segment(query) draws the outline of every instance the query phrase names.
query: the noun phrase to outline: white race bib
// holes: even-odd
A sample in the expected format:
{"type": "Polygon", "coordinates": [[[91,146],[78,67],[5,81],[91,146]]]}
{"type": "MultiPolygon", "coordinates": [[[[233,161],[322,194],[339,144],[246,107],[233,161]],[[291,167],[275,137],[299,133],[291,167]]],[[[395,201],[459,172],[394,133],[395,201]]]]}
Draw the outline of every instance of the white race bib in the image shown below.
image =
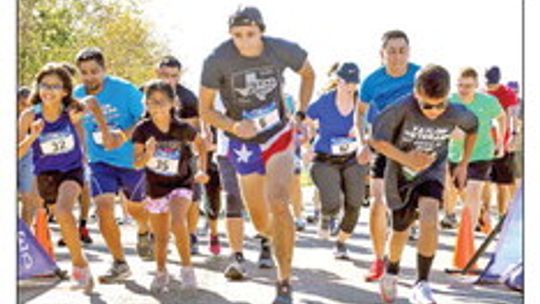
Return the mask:
{"type": "Polygon", "coordinates": [[[148,162],[146,166],[151,170],[158,174],[167,176],[171,176],[178,175],[178,168],[180,157],[180,151],[176,150],[168,152],[161,150],[157,150],[152,158],[148,162]]]}
{"type": "Polygon", "coordinates": [[[49,133],[41,135],[40,140],[40,146],[43,154],[48,155],[57,155],[67,153],[74,149],[75,143],[74,137],[72,133],[67,131],[63,131],[59,132],[49,133]]]}
{"type": "Polygon", "coordinates": [[[331,139],[331,154],[337,156],[341,156],[350,154],[356,151],[358,147],[358,145],[355,138],[347,137],[343,137],[339,138],[335,138],[331,139]]]}
{"type": "MultiPolygon", "coordinates": [[[[92,133],[92,137],[95,143],[99,145],[103,145],[103,136],[101,132],[101,131],[97,130],[99,131],[95,131],[92,133]]],[[[115,133],[113,132],[118,131],[118,129],[116,129],[110,128],[110,133],[115,133]]]]}
{"type": "Polygon", "coordinates": [[[244,112],[243,117],[246,119],[252,120],[254,122],[257,132],[261,133],[270,129],[276,126],[280,121],[280,117],[279,112],[274,102],[269,104],[264,106],[260,108],[244,112]]]}

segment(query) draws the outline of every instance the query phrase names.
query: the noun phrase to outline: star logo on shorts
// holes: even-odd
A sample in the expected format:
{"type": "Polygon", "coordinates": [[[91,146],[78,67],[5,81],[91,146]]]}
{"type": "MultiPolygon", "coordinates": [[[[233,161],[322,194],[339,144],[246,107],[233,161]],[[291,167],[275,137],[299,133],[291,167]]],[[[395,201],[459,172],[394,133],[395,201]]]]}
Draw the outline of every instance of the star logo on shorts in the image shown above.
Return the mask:
{"type": "Polygon", "coordinates": [[[234,151],[237,156],[237,161],[240,163],[248,163],[250,157],[253,153],[252,151],[248,150],[245,144],[243,144],[240,150],[236,150],[236,148],[234,151]]]}

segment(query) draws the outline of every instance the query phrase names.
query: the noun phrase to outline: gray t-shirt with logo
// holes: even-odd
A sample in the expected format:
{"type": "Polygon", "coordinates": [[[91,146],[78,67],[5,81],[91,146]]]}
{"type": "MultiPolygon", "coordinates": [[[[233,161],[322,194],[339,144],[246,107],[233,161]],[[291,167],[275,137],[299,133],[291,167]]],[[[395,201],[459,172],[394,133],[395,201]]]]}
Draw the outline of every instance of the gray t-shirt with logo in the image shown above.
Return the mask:
{"type": "MultiPolygon", "coordinates": [[[[258,131],[257,136],[247,141],[261,143],[265,142],[271,137],[282,129],[288,123],[285,115],[284,98],[282,90],[283,82],[283,72],[288,67],[297,72],[301,69],[307,57],[307,52],[296,44],[282,39],[267,37],[263,37],[264,49],[261,55],[257,57],[246,57],[241,55],[231,39],[219,45],[204,61],[201,79],[201,83],[204,87],[219,90],[226,111],[226,115],[234,120],[250,119],[254,121],[258,131]]],[[[227,135],[236,138],[234,135],[227,133],[227,135]]]]}
{"type": "Polygon", "coordinates": [[[394,210],[399,209],[405,206],[414,187],[429,180],[439,181],[444,186],[444,181],[449,138],[455,127],[462,129],[465,133],[472,134],[477,132],[478,122],[476,116],[463,105],[450,103],[444,112],[437,119],[432,120],[423,115],[417,101],[412,95],[408,95],[383,111],[374,122],[373,131],[373,139],[390,142],[399,149],[406,152],[413,150],[417,150],[427,153],[432,153],[436,154],[436,159],[430,167],[420,172],[414,172],[410,169],[388,158],[385,170],[385,188],[388,205],[394,210]]]}

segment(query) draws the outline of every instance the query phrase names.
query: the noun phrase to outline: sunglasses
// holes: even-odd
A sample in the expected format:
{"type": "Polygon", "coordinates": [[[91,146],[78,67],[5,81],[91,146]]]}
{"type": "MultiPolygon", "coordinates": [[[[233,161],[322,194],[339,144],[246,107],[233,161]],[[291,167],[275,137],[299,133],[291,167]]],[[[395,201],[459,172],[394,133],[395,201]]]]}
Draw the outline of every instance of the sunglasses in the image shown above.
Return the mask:
{"type": "Polygon", "coordinates": [[[431,104],[425,103],[419,100],[418,102],[422,110],[432,110],[434,109],[439,110],[444,110],[447,106],[448,102],[446,101],[436,104],[431,104]]]}
{"type": "Polygon", "coordinates": [[[56,85],[51,85],[44,83],[42,83],[38,85],[38,88],[41,90],[49,90],[58,91],[63,89],[64,88],[63,85],[60,84],[56,85]]]}

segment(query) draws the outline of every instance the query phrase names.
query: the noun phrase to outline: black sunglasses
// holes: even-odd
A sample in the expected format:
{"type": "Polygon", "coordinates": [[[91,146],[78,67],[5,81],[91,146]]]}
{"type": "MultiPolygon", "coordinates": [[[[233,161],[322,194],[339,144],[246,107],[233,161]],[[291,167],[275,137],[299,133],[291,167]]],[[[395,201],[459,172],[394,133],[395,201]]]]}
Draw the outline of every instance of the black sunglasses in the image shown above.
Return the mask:
{"type": "Polygon", "coordinates": [[[436,104],[428,104],[423,102],[419,100],[418,102],[419,102],[420,107],[424,110],[430,110],[434,109],[441,110],[445,109],[447,106],[448,102],[446,101],[436,104]]]}

